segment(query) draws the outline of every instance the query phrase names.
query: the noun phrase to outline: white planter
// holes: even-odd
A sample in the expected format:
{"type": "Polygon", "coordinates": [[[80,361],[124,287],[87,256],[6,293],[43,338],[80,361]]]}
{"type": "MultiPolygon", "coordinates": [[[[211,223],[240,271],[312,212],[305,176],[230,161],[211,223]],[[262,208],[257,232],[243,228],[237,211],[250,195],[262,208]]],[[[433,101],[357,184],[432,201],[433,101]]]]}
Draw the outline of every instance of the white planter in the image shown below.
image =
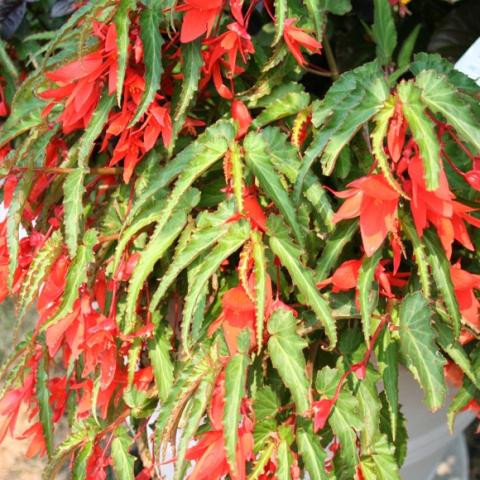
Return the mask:
{"type": "MultiPolygon", "coordinates": [[[[399,395],[402,409],[407,421],[407,430],[409,438],[408,445],[408,453],[401,474],[403,480],[429,480],[434,478],[436,468],[441,461],[446,450],[454,442],[460,442],[463,440],[459,437],[475,416],[467,412],[462,412],[456,418],[454,434],[452,436],[448,430],[446,416],[449,402],[456,393],[451,390],[445,407],[435,413],[431,413],[423,402],[423,392],[410,373],[400,368],[399,387],[399,395]]],[[[460,452],[464,455],[466,450],[460,444],[460,452]]],[[[468,480],[468,476],[464,478],[455,477],[459,480],[468,480]]]]}

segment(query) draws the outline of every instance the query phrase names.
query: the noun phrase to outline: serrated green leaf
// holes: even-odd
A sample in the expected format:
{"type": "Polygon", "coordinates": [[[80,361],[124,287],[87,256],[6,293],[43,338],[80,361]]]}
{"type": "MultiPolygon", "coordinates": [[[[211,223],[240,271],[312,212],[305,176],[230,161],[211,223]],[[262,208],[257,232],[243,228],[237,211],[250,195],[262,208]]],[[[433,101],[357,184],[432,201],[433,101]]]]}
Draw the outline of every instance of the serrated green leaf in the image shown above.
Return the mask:
{"type": "MultiPolygon", "coordinates": [[[[186,115],[188,110],[194,102],[200,79],[200,71],[203,64],[203,58],[201,54],[201,42],[198,40],[181,45],[181,52],[182,58],[181,69],[182,79],[181,84],[173,99],[174,110],[173,119],[173,138],[175,139],[182,128],[185,121],[186,115]]],[[[170,152],[175,144],[173,140],[169,148],[170,152]]]]}
{"type": "Polygon", "coordinates": [[[87,472],[87,463],[93,451],[94,442],[91,440],[85,443],[75,456],[72,469],[72,480],[85,480],[87,472]]]}
{"type": "Polygon", "coordinates": [[[271,458],[274,452],[275,448],[275,442],[269,442],[262,450],[260,455],[253,466],[251,471],[248,477],[248,480],[257,480],[264,471],[265,467],[271,458]]]}
{"type": "Polygon", "coordinates": [[[332,128],[332,133],[323,151],[321,160],[324,174],[329,176],[333,171],[336,160],[345,146],[362,126],[362,125],[368,121],[384,106],[389,94],[388,86],[383,78],[377,77],[370,81],[368,89],[361,100],[352,110],[346,111],[341,123],[332,128]]]}
{"type": "Polygon", "coordinates": [[[277,466],[275,476],[277,480],[291,480],[290,468],[291,466],[292,460],[289,446],[286,440],[282,439],[279,443],[277,449],[276,455],[277,461],[277,466]]]}
{"type": "Polygon", "coordinates": [[[39,410],[39,417],[42,428],[43,435],[49,459],[51,458],[53,451],[53,416],[50,404],[50,391],[48,387],[48,373],[45,356],[43,355],[38,365],[36,377],[36,386],[35,391],[38,402],[39,410]]]}
{"type": "Polygon", "coordinates": [[[121,105],[121,101],[128,57],[128,50],[130,41],[129,37],[130,19],[130,12],[136,7],[136,0],[120,0],[117,12],[116,13],[114,19],[117,37],[117,82],[116,86],[117,92],[117,103],[120,108],[121,105]]]}
{"type": "Polygon", "coordinates": [[[470,383],[468,383],[460,388],[451,402],[447,414],[447,420],[449,429],[452,434],[454,431],[455,421],[456,417],[475,397],[476,389],[474,385],[470,383]]]}
{"type": "Polygon", "coordinates": [[[341,447],[335,460],[335,472],[339,480],[354,478],[355,469],[359,462],[357,446],[357,437],[356,432],[360,431],[363,425],[359,413],[359,407],[358,400],[345,390],[340,394],[328,420],[333,432],[337,437],[341,447]]]}
{"type": "Polygon", "coordinates": [[[351,240],[353,236],[358,230],[358,221],[348,221],[339,223],[327,241],[315,269],[315,280],[318,282],[325,280],[328,276],[333,268],[337,263],[345,247],[351,240]]]}
{"type": "Polygon", "coordinates": [[[455,337],[456,339],[460,333],[461,325],[461,316],[450,273],[450,263],[446,256],[445,252],[436,234],[432,230],[424,231],[423,239],[427,250],[428,259],[437,290],[441,293],[447,309],[455,337]]]}
{"type": "Polygon", "coordinates": [[[399,402],[398,397],[398,344],[388,329],[384,329],[377,348],[377,354],[378,368],[382,376],[386,398],[388,402],[388,407],[390,415],[391,431],[394,442],[395,440],[397,429],[399,412],[398,407],[399,402]]]}
{"type": "Polygon", "coordinates": [[[394,447],[388,443],[388,438],[384,435],[378,435],[375,441],[365,454],[361,458],[361,462],[360,467],[365,480],[400,480],[400,477],[394,454],[394,447]]]}
{"type": "Polygon", "coordinates": [[[359,403],[359,414],[363,423],[363,427],[360,436],[361,451],[368,451],[374,444],[374,439],[380,432],[380,412],[382,406],[378,396],[377,383],[379,379],[379,375],[371,366],[367,366],[366,378],[358,382],[358,386],[355,387],[356,393],[356,397],[359,403]]]}
{"type": "Polygon", "coordinates": [[[273,45],[275,45],[279,42],[283,35],[284,28],[284,24],[286,19],[287,11],[287,0],[274,0],[275,10],[275,33],[273,41],[273,45]]]}
{"type": "Polygon", "coordinates": [[[435,328],[438,334],[437,338],[437,342],[440,346],[463,372],[474,385],[480,390],[480,377],[476,370],[474,369],[468,356],[461,344],[456,341],[452,330],[438,315],[435,319],[435,328]]]}
{"type": "Polygon", "coordinates": [[[243,330],[238,338],[239,352],[230,358],[225,370],[225,403],[223,419],[226,457],[234,476],[237,474],[237,466],[236,453],[238,449],[237,441],[240,418],[240,408],[242,399],[246,394],[246,377],[248,364],[249,360],[248,355],[249,337],[250,335],[248,330],[243,330]],[[247,344],[240,351],[242,342],[247,344]]]}
{"type": "Polygon", "coordinates": [[[387,65],[391,62],[392,55],[397,43],[397,34],[393,17],[392,7],[388,0],[374,0],[374,23],[372,27],[372,32],[377,46],[376,53],[382,65],[387,65]]]}
{"type": "Polygon", "coordinates": [[[368,345],[371,333],[371,316],[379,293],[373,288],[374,277],[375,271],[379,263],[382,256],[381,248],[379,249],[370,257],[365,257],[359,270],[358,287],[359,294],[358,299],[360,305],[360,309],[362,321],[362,328],[365,340],[368,345]]]}
{"type": "Polygon", "coordinates": [[[229,230],[219,241],[217,246],[197,265],[189,271],[189,289],[185,299],[181,332],[182,345],[185,352],[190,353],[190,329],[193,317],[205,287],[209,279],[218,269],[225,259],[226,259],[241,247],[248,238],[250,233],[249,223],[245,221],[243,221],[232,224],[229,230]]]}
{"type": "Polygon", "coordinates": [[[252,126],[255,128],[260,128],[270,123],[296,114],[304,109],[308,106],[310,99],[309,94],[303,91],[293,91],[287,93],[283,96],[271,100],[268,105],[254,120],[252,126]]]}
{"type": "Polygon", "coordinates": [[[314,433],[311,422],[310,423],[302,427],[297,430],[297,441],[299,452],[305,464],[309,477],[313,480],[327,480],[328,476],[325,468],[326,452],[320,441],[320,437],[314,433]]]}
{"type": "Polygon", "coordinates": [[[265,248],[260,234],[256,231],[252,231],[251,237],[252,243],[252,253],[254,265],[253,269],[255,277],[255,294],[256,316],[256,322],[257,350],[259,354],[263,346],[263,335],[265,320],[265,309],[267,294],[267,278],[266,267],[265,248]]]}
{"type": "MultiPolygon", "coordinates": [[[[288,140],[287,136],[278,127],[268,127],[260,131],[265,140],[265,148],[275,169],[287,178],[290,183],[295,184],[302,166],[298,156],[298,152],[288,140]]],[[[316,176],[312,172],[308,171],[305,175],[304,181],[302,185],[303,189],[303,196],[311,203],[314,208],[314,213],[318,215],[329,231],[333,228],[332,218],[333,216],[333,207],[326,191],[316,176]]],[[[299,203],[299,199],[294,198],[294,202],[299,203]]]]}
{"type": "Polygon", "coordinates": [[[18,264],[19,244],[19,229],[25,204],[32,186],[34,175],[32,170],[28,170],[19,181],[14,191],[7,217],[7,241],[9,256],[9,264],[8,289],[12,289],[15,272],[18,264]]]}
{"type": "Polygon", "coordinates": [[[323,326],[326,334],[330,342],[330,348],[333,348],[337,340],[336,326],[330,309],[328,304],[319,293],[316,287],[313,276],[309,269],[302,265],[300,261],[300,251],[287,239],[280,236],[276,236],[275,228],[271,230],[270,245],[272,250],[279,258],[283,266],[288,270],[293,281],[303,296],[305,303],[312,309],[323,326]]]}
{"type": "Polygon", "coordinates": [[[440,148],[435,131],[433,122],[428,118],[421,100],[421,90],[411,82],[402,82],[398,87],[397,91],[402,104],[403,112],[407,121],[415,141],[418,145],[424,166],[426,186],[428,191],[433,191],[439,187],[439,176],[441,171],[440,148]]]}
{"type": "MultiPolygon", "coordinates": [[[[175,187],[177,191],[170,194],[178,198],[191,184],[217,161],[224,156],[234,139],[236,132],[232,122],[225,120],[219,120],[204,131],[195,141],[191,143],[158,171],[152,179],[152,183],[147,186],[132,207],[131,211],[126,220],[127,226],[144,206],[170,183],[175,177],[180,176],[175,187]]],[[[151,155],[157,155],[154,151],[151,155]]]]}
{"type": "Polygon", "coordinates": [[[419,237],[411,219],[409,215],[402,212],[400,214],[402,228],[412,245],[413,249],[414,259],[418,269],[418,273],[423,294],[428,300],[431,296],[429,265],[427,257],[427,252],[424,244],[419,237]]]}
{"type": "Polygon", "coordinates": [[[331,13],[337,15],[343,15],[349,12],[352,8],[351,4],[351,0],[319,0],[319,3],[321,10],[322,8],[331,13]]]}
{"type": "Polygon", "coordinates": [[[145,89],[140,104],[134,117],[130,123],[130,127],[136,124],[147,110],[154,99],[155,93],[160,87],[160,82],[163,69],[161,49],[164,41],[159,29],[161,17],[160,12],[152,8],[147,8],[141,13],[139,23],[144,53],[145,75],[145,89]]]}
{"type": "Polygon", "coordinates": [[[213,384],[215,377],[209,374],[201,383],[190,400],[185,410],[184,419],[185,417],[185,424],[183,428],[182,434],[177,451],[175,469],[174,480],[180,480],[186,477],[184,469],[185,463],[185,453],[205,413],[213,388],[213,384]]]}
{"type": "Polygon", "coordinates": [[[230,149],[230,159],[232,166],[232,176],[233,190],[237,208],[238,212],[243,212],[244,209],[243,196],[245,185],[243,174],[243,168],[242,155],[241,150],[239,145],[236,141],[230,149]]]}
{"type": "Polygon", "coordinates": [[[148,341],[148,353],[152,366],[159,398],[162,402],[166,401],[172,387],[174,379],[174,367],[169,353],[172,348],[170,340],[171,334],[170,329],[166,329],[162,334],[156,334],[153,338],[148,341]]]}
{"type": "Polygon", "coordinates": [[[60,253],[63,242],[63,238],[60,231],[56,230],[46,241],[37,253],[30,266],[21,287],[17,304],[18,317],[20,322],[24,318],[28,307],[30,306],[38,292],[43,279],[48,275],[51,267],[60,253]]]}
{"type": "Polygon", "coordinates": [[[135,310],[139,294],[146,280],[151,273],[155,265],[163,256],[180,234],[187,222],[187,214],[198,202],[200,198],[200,192],[193,188],[186,192],[170,220],[163,225],[158,224],[150,240],[141,255],[129,283],[124,317],[123,328],[124,332],[128,334],[132,332],[135,326],[136,320],[135,310]]]}
{"type": "Polygon", "coordinates": [[[450,83],[445,75],[441,75],[432,70],[423,70],[416,78],[416,84],[421,90],[421,98],[431,111],[441,114],[446,119],[449,124],[453,126],[463,140],[471,144],[479,154],[480,152],[480,130],[478,127],[479,119],[475,117],[470,107],[450,83]]]}
{"type": "Polygon", "coordinates": [[[88,264],[94,260],[94,254],[93,249],[97,242],[97,234],[95,230],[91,229],[84,234],[82,243],[79,247],[76,255],[71,264],[66,277],[66,284],[60,305],[53,316],[41,325],[41,331],[45,331],[52,325],[56,323],[71,312],[75,301],[79,295],[79,289],[83,283],[87,281],[87,270],[88,264]]]}
{"type": "Polygon", "coordinates": [[[65,214],[64,215],[65,241],[68,247],[69,254],[72,258],[76,256],[78,239],[80,232],[80,222],[83,215],[83,196],[85,191],[84,182],[87,171],[83,168],[77,168],[68,174],[63,185],[64,197],[63,205],[65,214]]]}
{"type": "Polygon", "coordinates": [[[425,403],[434,412],[442,406],[446,396],[446,389],[443,368],[445,361],[440,354],[434,343],[434,331],[430,321],[432,313],[428,303],[419,291],[405,296],[400,306],[399,339],[400,350],[406,365],[425,392],[425,403]]]}
{"type": "Polygon", "coordinates": [[[304,414],[310,407],[310,388],[308,379],[306,375],[306,364],[302,350],[307,346],[307,342],[300,337],[296,331],[296,323],[292,312],[282,308],[275,311],[271,316],[268,322],[268,330],[271,336],[268,341],[268,349],[273,366],[277,369],[283,381],[290,391],[295,402],[298,414],[304,414]]]}
{"type": "Polygon", "coordinates": [[[274,417],[278,412],[280,407],[280,403],[278,397],[275,393],[270,386],[260,388],[255,394],[254,399],[254,405],[255,417],[258,421],[262,421],[269,418],[274,417]]]}
{"type": "Polygon", "coordinates": [[[225,204],[220,205],[218,211],[213,213],[205,212],[199,221],[197,228],[193,233],[184,247],[178,249],[165,274],[161,277],[160,282],[150,302],[149,310],[152,312],[157,308],[158,304],[182,270],[186,268],[203,253],[209,249],[219,241],[228,231],[230,226],[227,222],[234,214],[233,203],[225,204]]]}
{"type": "Polygon", "coordinates": [[[262,188],[275,203],[277,207],[282,213],[292,229],[298,242],[303,246],[304,241],[302,232],[297,221],[297,214],[290,199],[288,194],[282,185],[279,177],[275,172],[269,159],[264,138],[259,133],[251,132],[244,140],[245,157],[247,162],[252,169],[262,188]]]}
{"type": "Polygon", "coordinates": [[[113,461],[113,468],[118,479],[119,480],[134,480],[135,476],[134,471],[135,457],[129,453],[129,451],[132,440],[128,434],[128,431],[124,428],[120,427],[115,432],[115,437],[112,442],[111,447],[111,453],[113,461]]]}

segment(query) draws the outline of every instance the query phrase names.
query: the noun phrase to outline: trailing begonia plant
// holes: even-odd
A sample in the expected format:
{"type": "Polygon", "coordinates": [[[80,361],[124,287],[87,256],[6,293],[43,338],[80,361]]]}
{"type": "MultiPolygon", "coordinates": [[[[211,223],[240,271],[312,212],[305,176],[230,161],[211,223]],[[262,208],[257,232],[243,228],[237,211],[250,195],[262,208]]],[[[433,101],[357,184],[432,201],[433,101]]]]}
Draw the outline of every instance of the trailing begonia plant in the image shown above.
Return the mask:
{"type": "Polygon", "coordinates": [[[478,410],[480,379],[480,267],[477,250],[480,246],[480,88],[438,54],[414,53],[419,27],[400,33],[415,2],[379,0],[367,3],[372,17],[363,16],[362,49],[352,65],[338,60],[342,15],[353,19],[350,0],[105,0],[62,2],[6,2],[1,18],[4,40],[0,45],[0,167],[3,207],[8,210],[0,226],[0,301],[15,300],[18,341],[1,369],[0,441],[8,435],[29,440],[27,456],[47,455],[44,478],[54,478],[65,465],[74,479],[158,479],[174,468],[173,479],[396,479],[405,456],[407,438],[398,389],[399,367],[408,369],[424,391],[426,405],[434,412],[445,404],[449,377],[458,389],[447,413],[450,426],[461,409],[478,410]],[[20,327],[33,311],[35,319],[31,330],[20,327]],[[27,416],[27,428],[16,426],[19,416],[27,416]],[[44,11],[53,5],[53,19],[44,11]]]}

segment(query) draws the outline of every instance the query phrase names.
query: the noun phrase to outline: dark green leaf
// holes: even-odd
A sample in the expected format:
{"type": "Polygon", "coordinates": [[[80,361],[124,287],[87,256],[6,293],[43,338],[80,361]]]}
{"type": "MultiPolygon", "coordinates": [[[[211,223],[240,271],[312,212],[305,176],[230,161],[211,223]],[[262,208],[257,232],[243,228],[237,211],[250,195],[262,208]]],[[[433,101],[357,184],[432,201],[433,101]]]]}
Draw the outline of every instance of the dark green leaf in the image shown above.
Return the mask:
{"type": "Polygon", "coordinates": [[[445,362],[434,343],[434,332],[431,322],[432,313],[428,303],[419,291],[405,296],[400,306],[400,322],[399,327],[400,343],[400,351],[407,367],[412,373],[425,392],[425,402],[432,411],[438,410],[442,405],[446,396],[446,388],[443,370],[445,362]]]}
{"type": "Polygon", "coordinates": [[[397,43],[397,34],[393,17],[392,7],[388,0],[374,0],[374,23],[372,27],[372,31],[377,47],[377,56],[383,65],[387,65],[391,62],[392,55],[397,43]]]}
{"type": "Polygon", "coordinates": [[[277,369],[283,381],[290,391],[295,402],[298,414],[304,414],[310,407],[310,388],[308,379],[306,375],[306,365],[302,350],[308,345],[296,332],[296,324],[295,319],[291,311],[282,308],[275,311],[271,316],[268,323],[268,329],[270,336],[268,343],[268,349],[273,366],[277,369]]]}

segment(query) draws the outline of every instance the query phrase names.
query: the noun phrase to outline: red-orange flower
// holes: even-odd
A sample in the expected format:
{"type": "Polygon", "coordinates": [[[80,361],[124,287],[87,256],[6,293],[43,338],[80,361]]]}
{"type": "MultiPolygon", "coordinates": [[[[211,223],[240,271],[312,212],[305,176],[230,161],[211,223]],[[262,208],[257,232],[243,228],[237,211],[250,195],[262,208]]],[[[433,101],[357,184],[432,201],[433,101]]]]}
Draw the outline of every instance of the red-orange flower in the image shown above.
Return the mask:
{"type": "Polygon", "coordinates": [[[310,52],[319,54],[321,51],[321,43],[300,28],[293,26],[297,19],[293,18],[285,19],[284,28],[284,32],[283,34],[286,45],[296,60],[301,66],[305,66],[307,62],[302,53],[300,47],[304,47],[310,52]]]}
{"type": "Polygon", "coordinates": [[[63,111],[58,120],[62,125],[63,131],[67,134],[77,129],[83,129],[88,125],[99,100],[104,83],[108,82],[108,92],[110,96],[116,91],[117,69],[117,52],[115,23],[108,26],[97,23],[95,27],[95,34],[102,43],[101,48],[97,51],[61,67],[45,75],[59,86],[40,93],[40,97],[51,101],[44,111],[44,115],[48,114],[56,103],[65,102],[63,111]]]}
{"type": "Polygon", "coordinates": [[[395,219],[399,198],[399,194],[390,187],[383,174],[376,174],[359,178],[348,185],[351,188],[342,192],[335,193],[338,197],[347,199],[340,208],[334,215],[333,220],[336,223],[342,220],[360,217],[360,229],[364,248],[367,256],[371,256],[382,244],[386,237],[388,232],[395,232],[395,219]]]}
{"type": "Polygon", "coordinates": [[[187,43],[192,41],[206,33],[208,36],[213,28],[216,19],[221,12],[223,7],[224,0],[184,0],[184,4],[177,7],[177,10],[185,12],[183,19],[180,37],[180,41],[183,43],[187,43]]]}
{"type": "Polygon", "coordinates": [[[471,273],[462,269],[460,263],[457,263],[451,267],[450,271],[455,293],[463,319],[467,325],[475,331],[480,333],[480,303],[475,294],[474,290],[480,291],[480,275],[471,273]]]}
{"type": "Polygon", "coordinates": [[[231,470],[226,457],[223,426],[225,387],[224,382],[224,374],[219,376],[213,395],[208,413],[212,429],[201,435],[197,444],[187,450],[185,458],[196,462],[192,472],[188,478],[190,480],[218,480],[227,475],[234,480],[246,480],[246,462],[252,458],[253,452],[253,424],[246,414],[248,410],[248,405],[242,404],[242,422],[238,430],[238,440],[236,454],[236,473],[231,470]]]}
{"type": "Polygon", "coordinates": [[[454,194],[450,191],[447,178],[442,169],[439,179],[439,187],[433,191],[427,191],[423,163],[419,154],[417,153],[409,160],[408,171],[410,182],[405,182],[406,189],[411,195],[410,206],[418,234],[422,236],[425,228],[430,224],[434,225],[448,257],[451,255],[453,241],[456,240],[469,250],[474,250],[465,222],[480,228],[480,220],[470,214],[474,209],[454,200],[454,194]]]}

